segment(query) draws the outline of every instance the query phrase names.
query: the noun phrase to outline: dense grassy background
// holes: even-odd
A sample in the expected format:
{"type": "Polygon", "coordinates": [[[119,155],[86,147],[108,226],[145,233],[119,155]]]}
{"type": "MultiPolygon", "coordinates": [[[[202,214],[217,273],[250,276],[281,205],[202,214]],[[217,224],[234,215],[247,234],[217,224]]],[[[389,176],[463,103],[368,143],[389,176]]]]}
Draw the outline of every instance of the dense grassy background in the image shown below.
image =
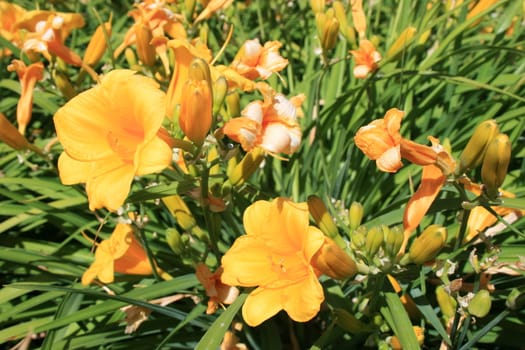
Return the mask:
{"type": "MultiPolygon", "coordinates": [[[[200,26],[208,28],[208,45],[216,54],[225,41],[230,25],[234,28],[232,39],[217,63],[229,64],[245,39],[278,40],[283,44],[281,54],[291,62],[280,75],[270,77],[271,86],[289,96],[306,93],[302,122],[304,141],[299,151],[286,161],[268,156],[264,165],[234,197],[227,211],[215,216],[220,226],[211,227],[208,214],[188,198],[188,204],[202,229],[218,233],[218,248],[223,253],[242,231],[242,212],[254,199],[286,196],[302,202],[315,193],[327,203],[342,232],[348,231],[345,210],[356,200],[364,205],[364,224],[400,224],[404,207],[419,180],[420,167],[408,164],[395,174],[384,174],[354,146],[353,137],[357,129],[395,107],[406,111],[401,134],[426,145],[429,134],[450,143],[453,155],[458,156],[478,123],[492,118],[511,139],[513,158],[503,187],[521,198],[525,197],[525,60],[524,5],[521,1],[501,0],[473,19],[466,20],[472,0],[450,9],[446,1],[377,1],[364,4],[368,23],[367,35],[384,56],[403,30],[411,25],[417,29],[414,39],[396,56],[382,60],[379,70],[364,81],[352,77],[353,61],[348,51],[357,47],[340,37],[327,65],[322,63],[314,16],[308,1],[238,1],[200,26]]],[[[149,217],[142,236],[160,265],[176,278],[170,281],[121,275],[111,287],[117,296],[108,295],[97,286],[82,287],[78,280],[92,260],[92,243],[83,236],[108,238],[115,219],[105,211],[89,212],[83,186],[62,186],[54,167],[62,146],[55,144],[49,148],[49,161],[30,153],[16,152],[0,142],[0,265],[2,288],[0,292],[0,344],[10,347],[29,334],[34,334],[30,349],[172,349],[213,348],[229,324],[221,320],[235,317],[242,300],[213,316],[204,315],[205,301],[197,305],[187,297],[167,307],[154,307],[152,314],[136,333],[124,334],[122,306],[178,293],[205,296],[190,264],[200,246],[182,255],[175,254],[166,242],[165,230],[179,225],[159,203],[143,200],[149,192],[139,192],[157,178],[153,176],[135,182],[132,208],[149,217]]],[[[283,313],[253,330],[245,326],[240,338],[252,349],[307,348],[312,346],[323,349],[362,346],[368,335],[346,333],[332,323],[331,307],[342,307],[359,315],[359,306],[354,303],[376,287],[372,280],[360,284],[349,281],[339,283],[326,279],[324,285],[329,306],[317,318],[306,324],[292,323],[283,313]]],[[[491,315],[474,322],[471,317],[451,336],[450,349],[494,346],[504,349],[523,348],[525,315],[522,310],[511,312],[504,305],[511,288],[525,289],[523,270],[519,276],[495,275],[490,282],[495,286],[491,315]]],[[[127,14],[131,7],[127,1],[16,1],[26,9],[39,8],[81,13],[87,22],[84,28],[73,31],[67,43],[75,52],[82,53],[99,23],[113,15],[112,49],[118,46],[133,21],[127,14]]],[[[434,294],[432,267],[422,267],[400,274],[401,285],[409,290],[425,316],[414,324],[426,326],[425,348],[438,349],[444,332],[434,294]]],[[[46,78],[35,89],[33,117],[26,136],[39,147],[44,147],[56,136],[51,116],[67,101],[50,78],[54,66],[46,62],[46,78]]],[[[499,255],[500,261],[514,262],[525,257],[524,220],[519,220],[491,242],[476,244],[481,257],[499,255]]],[[[446,186],[422,226],[432,222],[447,225],[452,240],[459,231],[459,197],[453,186],[446,186]]],[[[0,62],[0,110],[14,122],[20,87],[16,75],[5,70],[13,57],[1,57],[0,62]]],[[[475,245],[458,246],[451,243],[441,255],[459,264],[454,277],[479,284],[479,275],[473,274],[467,258],[475,245]]],[[[107,52],[96,72],[129,67],[124,55],[113,61],[107,52]]],[[[80,70],[66,66],[64,73],[75,82],[80,70]]],[[[86,78],[75,87],[81,92],[93,82],[86,78]]],[[[241,107],[254,98],[254,94],[241,94],[241,107]]],[[[380,340],[393,332],[376,330],[380,340]]],[[[480,180],[476,170],[471,178],[480,180]]],[[[159,81],[165,89],[168,81],[159,81]]]]}

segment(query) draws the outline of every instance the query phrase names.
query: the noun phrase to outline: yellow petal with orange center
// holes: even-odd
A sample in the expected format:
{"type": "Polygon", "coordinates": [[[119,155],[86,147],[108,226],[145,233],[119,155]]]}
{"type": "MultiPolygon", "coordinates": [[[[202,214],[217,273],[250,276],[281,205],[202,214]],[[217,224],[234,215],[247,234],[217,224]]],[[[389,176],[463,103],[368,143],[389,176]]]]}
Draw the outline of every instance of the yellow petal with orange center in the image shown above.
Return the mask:
{"type": "Polygon", "coordinates": [[[253,327],[260,325],[261,323],[275,315],[281,310],[283,309],[282,302],[282,291],[279,289],[272,289],[258,288],[253,291],[250,294],[247,298],[243,306],[242,311],[243,318],[247,324],[253,327]]]}
{"type": "Polygon", "coordinates": [[[171,161],[173,156],[173,152],[171,148],[164,140],[159,137],[155,137],[137,152],[135,162],[137,165],[136,174],[139,175],[149,174],[158,172],[164,169],[171,161]]]}
{"type": "Polygon", "coordinates": [[[134,170],[132,165],[123,165],[103,175],[90,179],[86,184],[86,190],[88,197],[90,210],[93,210],[104,207],[111,211],[116,211],[124,202],[129,192],[134,175],[134,170]]]}

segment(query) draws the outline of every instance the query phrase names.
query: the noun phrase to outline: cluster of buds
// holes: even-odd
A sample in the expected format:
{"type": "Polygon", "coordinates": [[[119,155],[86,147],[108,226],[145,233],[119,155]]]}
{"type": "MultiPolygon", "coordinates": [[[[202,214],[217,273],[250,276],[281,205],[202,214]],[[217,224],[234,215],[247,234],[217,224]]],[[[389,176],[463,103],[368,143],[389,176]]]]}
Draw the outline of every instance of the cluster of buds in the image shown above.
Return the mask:
{"type": "Polygon", "coordinates": [[[495,120],[487,120],[477,126],[463,151],[460,156],[460,161],[456,172],[459,176],[466,171],[477,167],[481,165],[481,176],[485,189],[485,194],[491,199],[496,199],[499,195],[499,188],[503,183],[506,176],[511,155],[511,146],[509,138],[506,134],[500,132],[495,120]]]}
{"type": "Polygon", "coordinates": [[[337,41],[337,37],[339,32],[340,23],[333,7],[324,12],[324,1],[317,1],[313,0],[315,1],[311,1],[311,5],[316,17],[316,22],[317,32],[320,42],[323,54],[322,56],[326,58],[327,53],[335,47],[337,41]]]}

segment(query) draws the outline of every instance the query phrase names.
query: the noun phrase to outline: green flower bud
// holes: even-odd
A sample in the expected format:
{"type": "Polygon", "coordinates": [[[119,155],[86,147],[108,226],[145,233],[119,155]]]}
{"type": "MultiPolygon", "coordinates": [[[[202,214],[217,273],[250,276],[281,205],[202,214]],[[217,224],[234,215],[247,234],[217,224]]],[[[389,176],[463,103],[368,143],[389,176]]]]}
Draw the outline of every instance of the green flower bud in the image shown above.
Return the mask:
{"type": "Polygon", "coordinates": [[[419,265],[435,258],[438,253],[445,243],[447,238],[447,232],[446,228],[436,224],[429,226],[422,232],[420,236],[416,238],[410,247],[409,254],[409,261],[419,265]]]}
{"type": "Polygon", "coordinates": [[[382,229],[380,226],[376,226],[369,229],[366,237],[365,250],[368,257],[370,258],[374,257],[377,253],[379,249],[383,244],[384,238],[384,234],[382,229]]]}
{"type": "Polygon", "coordinates": [[[498,127],[495,120],[488,120],[479,124],[474,131],[474,132],[460,156],[460,159],[458,173],[461,174],[468,169],[473,169],[480,165],[483,159],[489,143],[495,138],[499,131],[498,127]]]}
{"type": "Polygon", "coordinates": [[[350,207],[349,212],[349,222],[350,230],[354,230],[358,228],[361,224],[364,210],[362,204],[358,202],[353,202],[350,207]]]}
{"type": "Polygon", "coordinates": [[[323,202],[317,195],[312,195],[308,197],[308,209],[314,220],[322,232],[329,237],[334,238],[339,235],[338,229],[333,220],[327,208],[323,202]]]}
{"type": "Polygon", "coordinates": [[[521,310],[525,304],[525,293],[515,288],[511,290],[511,291],[507,298],[506,302],[506,306],[511,310],[515,311],[517,310],[521,310]]]}
{"type": "Polygon", "coordinates": [[[399,251],[402,245],[404,238],[404,234],[402,226],[396,226],[387,230],[386,232],[384,248],[386,253],[389,257],[395,257],[399,251]]]}
{"type": "Polygon", "coordinates": [[[479,290],[475,295],[470,302],[468,306],[468,312],[472,315],[479,318],[485,317],[489,313],[491,306],[491,300],[490,293],[486,290],[479,290]]]}
{"type": "Polygon", "coordinates": [[[358,251],[365,247],[366,241],[367,230],[365,226],[361,226],[356,229],[355,229],[351,235],[351,242],[350,240],[351,249],[355,251],[358,251]]]}
{"type": "Polygon", "coordinates": [[[498,134],[489,144],[486,150],[482,166],[481,173],[482,181],[485,186],[489,198],[494,199],[499,196],[499,188],[503,183],[506,176],[511,156],[511,144],[509,138],[506,134],[498,134]]]}
{"type": "Polygon", "coordinates": [[[166,240],[168,244],[172,251],[178,255],[182,254],[184,250],[184,243],[179,232],[174,228],[168,228],[166,231],[166,240]]]}
{"type": "Polygon", "coordinates": [[[442,313],[445,318],[450,318],[454,316],[456,312],[457,302],[452,296],[447,293],[444,287],[441,285],[436,288],[435,292],[437,301],[442,313]]]}

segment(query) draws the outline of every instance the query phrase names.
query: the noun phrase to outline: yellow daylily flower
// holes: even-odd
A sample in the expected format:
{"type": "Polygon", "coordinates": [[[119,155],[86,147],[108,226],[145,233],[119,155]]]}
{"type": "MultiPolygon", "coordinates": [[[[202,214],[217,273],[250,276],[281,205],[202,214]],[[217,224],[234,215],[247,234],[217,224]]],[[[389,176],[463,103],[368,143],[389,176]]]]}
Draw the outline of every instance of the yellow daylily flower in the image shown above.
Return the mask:
{"type": "Polygon", "coordinates": [[[65,148],[59,159],[58,164],[62,183],[67,184],[85,183],[91,211],[105,206],[108,210],[116,211],[125,201],[134,176],[159,172],[171,163],[173,149],[164,141],[161,126],[165,115],[166,97],[154,80],[137,74],[130,70],[114,70],[103,77],[101,84],[76,96],[56,112],[54,120],[58,138],[65,148]]]}
{"type": "Polygon", "coordinates": [[[250,293],[243,306],[242,315],[247,324],[255,327],[284,309],[294,321],[305,322],[310,320],[320,311],[320,305],[324,299],[323,289],[318,279],[318,273],[310,262],[325,241],[325,237],[319,229],[309,225],[309,213],[307,203],[296,203],[284,198],[277,198],[272,201],[257,201],[245,210],[243,220],[247,235],[239,237],[222,258],[223,273],[221,279],[224,284],[257,288],[250,293]]]}
{"type": "Polygon", "coordinates": [[[7,69],[10,71],[15,71],[19,78],[21,85],[21,95],[17,107],[17,115],[18,129],[22,135],[25,134],[25,130],[31,119],[33,103],[33,90],[36,82],[43,79],[44,65],[40,62],[34,63],[28,66],[27,67],[23,61],[14,59],[7,69]]]}
{"type": "Polygon", "coordinates": [[[208,302],[207,314],[213,314],[218,308],[220,304],[229,304],[233,303],[239,294],[239,290],[235,287],[224,284],[221,280],[221,276],[223,272],[223,268],[219,267],[213,274],[206,264],[200,263],[196,267],[196,276],[199,281],[204,287],[206,291],[206,295],[210,298],[208,302]]]}
{"type": "MultiPolygon", "coordinates": [[[[19,6],[15,4],[9,3],[4,1],[0,1],[0,36],[4,37],[7,40],[18,46],[19,44],[19,38],[17,29],[16,24],[25,14],[26,10],[19,6]]],[[[8,49],[3,47],[0,51],[0,57],[11,55],[13,53],[8,49]]]]}
{"type": "MultiPolygon", "coordinates": [[[[241,117],[234,118],[227,122],[223,129],[224,134],[240,144],[245,151],[249,151],[256,147],[260,147],[267,152],[271,154],[283,153],[288,154],[292,154],[299,148],[301,140],[302,134],[301,130],[297,121],[298,107],[288,99],[281,94],[274,94],[273,92],[263,93],[265,97],[264,101],[253,101],[246,106],[241,113],[241,117]]],[[[303,98],[297,98],[294,102],[301,102],[303,98]]]]}
{"type": "Polygon", "coordinates": [[[247,78],[253,80],[257,78],[267,79],[269,77],[274,73],[283,70],[288,64],[288,60],[281,57],[278,51],[282,44],[278,41],[272,41],[266,42],[263,47],[257,38],[252,40],[248,40],[244,43],[231,64],[231,68],[235,69],[238,73],[247,78]]]}
{"type": "Polygon", "coordinates": [[[378,69],[378,62],[382,59],[381,54],[377,51],[375,47],[369,40],[364,39],[359,41],[359,49],[350,51],[355,60],[355,65],[353,71],[354,76],[358,79],[365,79],[368,75],[370,73],[378,69]]]}
{"type": "Polygon", "coordinates": [[[151,265],[146,252],[135,236],[132,225],[120,223],[116,226],[110,238],[101,242],[97,247],[95,254],[95,260],[91,265],[84,273],[81,281],[83,285],[88,285],[96,278],[103,283],[112,283],[114,280],[114,273],[145,275],[149,275],[153,273],[151,265]]]}

